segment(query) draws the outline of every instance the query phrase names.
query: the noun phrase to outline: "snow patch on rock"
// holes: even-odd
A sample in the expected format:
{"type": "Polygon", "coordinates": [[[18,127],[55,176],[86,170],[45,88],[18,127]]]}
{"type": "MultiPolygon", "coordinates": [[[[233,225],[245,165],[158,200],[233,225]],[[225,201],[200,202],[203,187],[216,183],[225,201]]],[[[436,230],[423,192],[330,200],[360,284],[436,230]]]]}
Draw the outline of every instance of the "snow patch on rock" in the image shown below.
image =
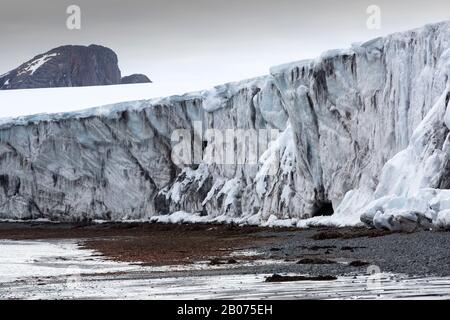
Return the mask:
{"type": "Polygon", "coordinates": [[[50,54],[46,54],[41,57],[34,60],[26,65],[26,67],[21,70],[18,74],[18,75],[22,75],[23,74],[28,73],[32,75],[42,66],[49,61],[54,57],[58,56],[58,53],[54,53],[50,54]]]}

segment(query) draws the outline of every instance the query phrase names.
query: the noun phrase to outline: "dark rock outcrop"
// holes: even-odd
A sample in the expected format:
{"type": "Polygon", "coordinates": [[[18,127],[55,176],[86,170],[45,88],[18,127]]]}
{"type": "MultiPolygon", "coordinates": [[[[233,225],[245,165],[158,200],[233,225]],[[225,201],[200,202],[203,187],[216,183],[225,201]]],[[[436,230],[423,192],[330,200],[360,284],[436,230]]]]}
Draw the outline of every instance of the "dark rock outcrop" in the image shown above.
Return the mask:
{"type": "Polygon", "coordinates": [[[132,75],[123,77],[121,80],[121,84],[128,84],[147,83],[152,83],[152,82],[146,75],[140,74],[134,74],[132,75]]]}
{"type": "Polygon", "coordinates": [[[121,72],[118,66],[118,58],[114,51],[106,47],[95,45],[87,46],[64,46],[53,49],[46,53],[38,55],[24,64],[0,77],[0,89],[6,90],[13,89],[46,88],[112,85],[124,83],[138,83],[142,82],[146,83],[150,82],[146,76],[142,75],[135,75],[126,77],[122,79],[121,72]],[[128,82],[123,82],[124,79],[128,82]]]}

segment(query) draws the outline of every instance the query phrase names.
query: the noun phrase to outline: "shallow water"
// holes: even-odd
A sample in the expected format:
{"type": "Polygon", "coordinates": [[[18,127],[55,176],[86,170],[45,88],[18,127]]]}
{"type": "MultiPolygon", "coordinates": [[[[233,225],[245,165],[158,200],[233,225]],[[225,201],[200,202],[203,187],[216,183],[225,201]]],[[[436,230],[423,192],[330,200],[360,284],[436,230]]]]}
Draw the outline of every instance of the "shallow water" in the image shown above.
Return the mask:
{"type": "MultiPolygon", "coordinates": [[[[80,249],[75,241],[0,241],[0,298],[5,299],[140,299],[415,299],[450,299],[450,278],[431,277],[427,278],[413,278],[400,275],[377,273],[370,276],[342,277],[335,281],[327,281],[321,282],[313,281],[278,283],[266,283],[265,279],[269,274],[245,275],[241,274],[201,276],[168,276],[172,270],[204,270],[210,267],[205,264],[153,268],[108,261],[99,256],[93,251],[80,249]],[[167,277],[162,273],[167,271],[167,277]]],[[[267,261],[263,263],[281,263],[278,261],[267,261]]],[[[256,264],[264,262],[256,261],[256,264]]]]}
{"type": "Polygon", "coordinates": [[[46,277],[66,275],[72,275],[75,271],[78,273],[98,273],[124,271],[128,271],[137,268],[125,263],[108,261],[98,256],[94,251],[86,250],[81,250],[76,241],[66,240],[44,241],[18,241],[0,240],[0,283],[6,283],[32,277],[46,277]]]}

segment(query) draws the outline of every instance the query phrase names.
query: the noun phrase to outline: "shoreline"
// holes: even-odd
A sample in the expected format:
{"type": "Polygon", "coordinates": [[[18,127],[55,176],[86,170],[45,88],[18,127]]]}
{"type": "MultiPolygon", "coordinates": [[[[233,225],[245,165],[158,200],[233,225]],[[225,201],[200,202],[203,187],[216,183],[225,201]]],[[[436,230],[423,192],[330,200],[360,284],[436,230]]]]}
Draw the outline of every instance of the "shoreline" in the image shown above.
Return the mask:
{"type": "MultiPolygon", "coordinates": [[[[107,223],[90,225],[70,224],[55,224],[39,222],[28,223],[0,223],[0,240],[74,240],[82,248],[95,251],[109,260],[147,266],[189,265],[205,261],[211,265],[233,265],[233,270],[240,269],[240,264],[254,260],[287,262],[273,267],[261,268],[276,273],[287,273],[291,272],[320,276],[325,275],[338,276],[355,273],[361,275],[366,273],[367,265],[375,265],[385,272],[406,274],[412,276],[450,276],[450,232],[442,231],[418,231],[411,233],[399,233],[363,228],[316,228],[304,229],[259,227],[213,224],[107,223]],[[257,254],[241,257],[236,262],[232,254],[240,251],[251,251],[257,254]]],[[[252,268],[241,272],[253,272],[252,268]]]]}
{"type": "Polygon", "coordinates": [[[58,299],[62,297],[77,299],[93,298],[98,299],[212,299],[231,299],[251,296],[257,299],[302,299],[365,298],[369,299],[417,297],[417,292],[422,292],[423,297],[447,297],[450,286],[450,232],[434,232],[396,233],[364,228],[321,228],[309,229],[242,227],[229,225],[191,224],[104,224],[90,225],[38,223],[0,223],[0,252],[7,258],[0,266],[0,299],[58,299]],[[17,270],[10,277],[8,270],[17,270]]]}

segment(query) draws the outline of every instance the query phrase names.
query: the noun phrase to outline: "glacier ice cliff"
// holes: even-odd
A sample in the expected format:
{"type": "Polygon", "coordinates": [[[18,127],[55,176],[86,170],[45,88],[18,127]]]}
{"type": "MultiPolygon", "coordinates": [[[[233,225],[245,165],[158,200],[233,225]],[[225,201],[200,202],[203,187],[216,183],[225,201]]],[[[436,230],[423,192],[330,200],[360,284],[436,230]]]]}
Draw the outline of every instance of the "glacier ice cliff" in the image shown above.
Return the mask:
{"type": "Polygon", "coordinates": [[[348,226],[361,224],[394,230],[412,230],[419,227],[450,226],[450,112],[448,106],[450,99],[450,21],[353,45],[350,49],[329,51],[316,59],[296,62],[271,68],[269,75],[236,83],[225,84],[210,90],[173,97],[123,103],[74,113],[31,116],[3,122],[0,127],[0,217],[4,219],[29,219],[46,218],[59,221],[152,219],[159,221],[231,221],[268,225],[296,225],[302,227],[318,225],[348,226]],[[173,130],[185,129],[199,136],[195,123],[201,123],[202,128],[255,130],[274,129],[282,132],[261,156],[259,164],[207,164],[181,165],[173,162],[173,130]]]}

